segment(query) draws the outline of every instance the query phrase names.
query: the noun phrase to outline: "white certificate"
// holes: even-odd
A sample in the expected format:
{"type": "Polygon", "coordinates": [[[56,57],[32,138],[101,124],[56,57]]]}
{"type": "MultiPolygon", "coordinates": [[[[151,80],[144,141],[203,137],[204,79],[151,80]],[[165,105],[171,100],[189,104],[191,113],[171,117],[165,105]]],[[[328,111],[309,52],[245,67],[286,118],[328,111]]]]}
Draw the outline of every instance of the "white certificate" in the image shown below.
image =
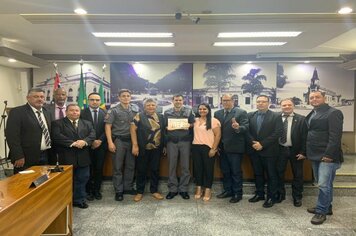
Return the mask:
{"type": "Polygon", "coordinates": [[[189,126],[188,118],[168,118],[168,130],[184,129],[188,129],[190,125],[189,126]]]}

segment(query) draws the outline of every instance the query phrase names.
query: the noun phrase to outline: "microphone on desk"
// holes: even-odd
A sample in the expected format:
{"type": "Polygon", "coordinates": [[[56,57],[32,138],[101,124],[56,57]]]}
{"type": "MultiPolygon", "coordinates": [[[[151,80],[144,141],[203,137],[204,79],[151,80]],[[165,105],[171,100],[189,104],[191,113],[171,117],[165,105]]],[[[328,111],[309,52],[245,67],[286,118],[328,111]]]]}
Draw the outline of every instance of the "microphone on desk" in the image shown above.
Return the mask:
{"type": "Polygon", "coordinates": [[[51,172],[55,172],[53,173],[58,172],[63,172],[63,167],[60,167],[59,164],[59,158],[57,152],[56,154],[56,165],[52,170],[51,168],[51,172]]]}

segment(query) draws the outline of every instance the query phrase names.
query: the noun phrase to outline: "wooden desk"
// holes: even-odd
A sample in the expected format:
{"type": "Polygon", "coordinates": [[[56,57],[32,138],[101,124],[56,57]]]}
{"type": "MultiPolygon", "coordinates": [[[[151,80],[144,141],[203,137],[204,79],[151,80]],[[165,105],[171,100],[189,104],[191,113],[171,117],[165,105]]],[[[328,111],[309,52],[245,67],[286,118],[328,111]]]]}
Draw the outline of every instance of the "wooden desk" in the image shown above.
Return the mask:
{"type": "Polygon", "coordinates": [[[1,181],[0,182],[0,191],[3,192],[4,198],[0,203],[0,235],[3,236],[7,235],[11,236],[16,235],[39,235],[43,234],[62,235],[69,235],[72,228],[72,166],[64,166],[64,172],[60,173],[50,173],[47,181],[35,188],[30,188],[31,183],[36,179],[41,176],[41,166],[35,166],[30,168],[36,173],[26,174],[17,174],[1,181]]]}

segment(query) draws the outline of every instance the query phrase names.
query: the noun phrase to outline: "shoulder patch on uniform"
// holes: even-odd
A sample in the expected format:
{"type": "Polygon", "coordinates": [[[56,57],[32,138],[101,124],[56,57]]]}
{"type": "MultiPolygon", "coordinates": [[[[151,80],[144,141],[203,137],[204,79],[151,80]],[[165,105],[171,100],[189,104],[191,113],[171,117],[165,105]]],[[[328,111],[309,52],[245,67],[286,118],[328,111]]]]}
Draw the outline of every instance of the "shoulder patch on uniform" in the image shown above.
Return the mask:
{"type": "Polygon", "coordinates": [[[110,112],[106,113],[105,118],[106,120],[110,118],[110,113],[108,113],[110,112]]]}

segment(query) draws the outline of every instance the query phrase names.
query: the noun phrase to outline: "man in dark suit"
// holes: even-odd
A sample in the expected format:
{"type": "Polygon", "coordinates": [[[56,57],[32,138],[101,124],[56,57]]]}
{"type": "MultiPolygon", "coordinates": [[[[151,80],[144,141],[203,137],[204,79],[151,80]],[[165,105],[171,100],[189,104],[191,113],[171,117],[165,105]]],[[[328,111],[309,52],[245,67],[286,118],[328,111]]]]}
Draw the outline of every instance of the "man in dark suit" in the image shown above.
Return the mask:
{"type": "Polygon", "coordinates": [[[264,189],[265,179],[265,171],[268,177],[267,188],[267,198],[263,205],[266,208],[272,207],[277,200],[277,176],[276,163],[279,152],[279,145],[278,141],[282,131],[282,120],[279,114],[269,110],[269,97],[265,95],[259,95],[256,101],[258,110],[254,112],[250,112],[248,115],[249,121],[249,130],[248,153],[250,156],[254,172],[256,189],[255,195],[248,202],[257,202],[261,200],[265,200],[265,193],[264,189]]]}
{"type": "Polygon", "coordinates": [[[286,193],[285,188],[284,178],[288,160],[289,160],[291,165],[293,176],[292,189],[293,203],[295,207],[300,207],[302,204],[303,182],[303,164],[306,157],[306,135],[307,129],[304,116],[294,113],[294,104],[291,98],[281,100],[280,104],[282,112],[281,115],[283,122],[283,129],[282,134],[279,140],[280,154],[277,163],[278,185],[278,193],[279,191],[277,202],[282,202],[285,198],[286,193]]]}
{"type": "Polygon", "coordinates": [[[80,116],[80,109],[78,105],[74,104],[69,104],[66,109],[66,117],[52,122],[52,137],[56,152],[58,156],[60,164],[71,165],[74,167],[73,174],[73,206],[81,208],[87,208],[88,206],[85,201],[86,197],[86,184],[89,178],[89,173],[90,157],[89,150],[95,138],[95,131],[91,122],[79,118],[80,116]]]}
{"type": "Polygon", "coordinates": [[[9,155],[14,166],[14,172],[15,174],[22,170],[35,165],[44,165],[48,164],[48,151],[51,147],[50,130],[51,128],[50,117],[47,111],[43,106],[45,99],[45,93],[42,89],[36,88],[28,90],[27,99],[27,104],[14,108],[10,111],[5,132],[8,145],[10,150],[9,155]]]}
{"type": "MultiPolygon", "coordinates": [[[[55,120],[61,119],[65,117],[66,105],[67,94],[65,89],[63,88],[57,88],[54,92],[53,96],[54,102],[53,104],[45,104],[44,106],[47,110],[49,112],[50,118],[50,122],[54,121],[55,120]]],[[[56,164],[57,160],[54,148],[52,148],[49,153],[48,163],[53,165],[56,164]]]]}
{"type": "Polygon", "coordinates": [[[241,165],[245,148],[246,142],[245,138],[249,128],[247,114],[244,110],[234,107],[234,101],[229,93],[222,96],[222,101],[224,109],[219,110],[215,112],[214,117],[218,119],[221,122],[222,136],[219,147],[220,149],[220,165],[223,176],[223,192],[217,195],[218,198],[224,198],[231,197],[230,203],[237,203],[242,199],[243,189],[242,191],[243,181],[243,175],[241,165]]]}
{"type": "Polygon", "coordinates": [[[99,94],[94,92],[88,95],[88,101],[89,107],[85,109],[81,112],[81,118],[88,121],[92,123],[96,133],[96,138],[93,142],[90,149],[91,166],[90,167],[90,177],[86,187],[88,193],[87,198],[90,201],[94,200],[94,198],[98,200],[102,199],[102,196],[100,192],[102,182],[103,174],[103,170],[107,145],[105,131],[105,124],[104,119],[107,112],[99,107],[101,103],[101,98],[99,94]]]}
{"type": "Polygon", "coordinates": [[[315,108],[307,115],[306,120],[308,125],[307,144],[307,158],[311,160],[312,162],[313,173],[319,189],[319,193],[316,207],[306,209],[310,213],[315,214],[311,220],[311,223],[316,225],[321,224],[326,220],[326,215],[332,215],[333,186],[336,170],[340,168],[343,161],[343,155],[341,147],[341,142],[343,127],[343,115],[341,111],[329,106],[326,102],[325,93],[320,91],[312,91],[309,95],[309,102],[315,108]]]}
{"type": "Polygon", "coordinates": [[[54,103],[52,104],[45,105],[46,109],[49,111],[51,119],[51,121],[57,120],[65,117],[66,105],[67,94],[65,89],[63,88],[57,88],[54,92],[54,103]]]}

